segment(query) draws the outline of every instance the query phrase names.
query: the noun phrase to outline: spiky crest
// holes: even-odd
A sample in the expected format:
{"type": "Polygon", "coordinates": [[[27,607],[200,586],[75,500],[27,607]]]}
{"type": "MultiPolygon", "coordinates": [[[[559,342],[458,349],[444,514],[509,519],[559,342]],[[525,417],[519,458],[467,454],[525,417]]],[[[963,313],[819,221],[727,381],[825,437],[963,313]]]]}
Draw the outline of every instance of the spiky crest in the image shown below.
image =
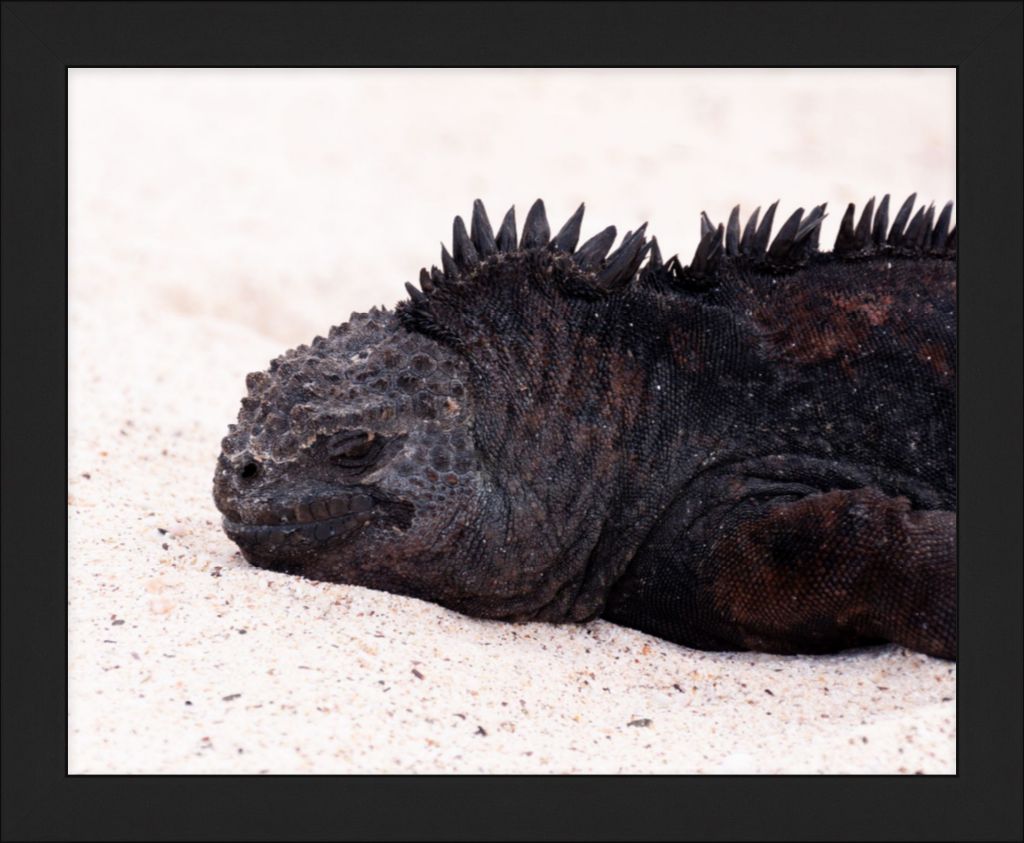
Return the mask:
{"type": "MultiPolygon", "coordinates": [[[[441,256],[442,268],[420,269],[419,288],[410,283],[405,284],[411,300],[399,304],[398,313],[404,324],[435,337],[458,345],[459,339],[435,318],[431,308],[431,299],[441,290],[451,290],[471,284],[490,262],[506,260],[512,253],[547,252],[569,258],[583,274],[585,283],[565,288],[566,294],[594,297],[620,290],[634,282],[652,243],[645,238],[646,222],[635,232],[628,232],[617,249],[608,253],[616,238],[616,229],[611,225],[577,248],[584,211],[583,203],[553,237],[543,201],[539,199],[531,206],[524,223],[521,239],[517,238],[514,206],[508,210],[496,236],[483,204],[479,199],[474,202],[469,232],[461,217],[454,217],[451,254],[442,243],[441,256]]],[[[660,267],[660,253],[657,262],[660,267]]]]}
{"type": "Polygon", "coordinates": [[[616,228],[610,225],[577,248],[585,206],[581,205],[553,237],[543,201],[539,199],[529,209],[520,239],[517,235],[514,205],[506,214],[495,236],[482,201],[475,199],[469,232],[460,216],[454,218],[451,254],[442,243],[440,268],[420,269],[419,288],[406,284],[411,299],[399,305],[398,314],[405,325],[456,345],[460,342],[453,332],[438,322],[431,311],[431,299],[440,290],[466,286],[491,262],[504,260],[512,253],[547,251],[569,257],[584,276],[584,283],[565,287],[566,294],[594,298],[619,291],[635,283],[663,290],[701,291],[714,285],[727,265],[739,265],[777,276],[790,273],[813,260],[857,260],[885,255],[955,259],[957,251],[957,228],[950,228],[953,202],[946,203],[935,222],[935,206],[920,207],[911,219],[916,193],[906,199],[889,227],[889,194],[885,195],[875,210],[875,199],[869,200],[857,221],[854,203],[847,206],[831,253],[818,252],[820,227],[826,215],[826,203],[814,207],[807,213],[800,207],[788,217],[772,240],[771,234],[778,200],[770,206],[762,218],[757,207],[741,229],[740,206],[733,207],[726,224],[715,225],[705,212],[700,215],[700,240],[690,264],[684,266],[676,255],[664,262],[656,238],[646,239],[646,222],[635,232],[628,232],[617,249],[608,253],[616,238],[616,228]]]}
{"type": "MultiPolygon", "coordinates": [[[[890,228],[889,223],[890,197],[887,193],[875,209],[874,197],[867,203],[857,222],[853,203],[848,206],[842,219],[833,252],[819,253],[818,244],[821,224],[825,217],[825,204],[814,207],[807,215],[801,207],[787,219],[772,241],[771,229],[777,202],[772,204],[761,220],[759,207],[750,216],[742,229],[739,205],[733,208],[725,225],[715,226],[703,211],[700,220],[701,239],[690,264],[686,267],[676,258],[669,259],[663,270],[669,277],[669,286],[698,291],[713,285],[726,265],[744,264],[759,271],[775,275],[786,275],[814,260],[856,260],[886,255],[955,259],[957,248],[956,228],[950,229],[953,202],[946,203],[933,225],[934,207],[920,208],[911,220],[916,194],[912,194],[901,207],[890,228]]],[[[663,277],[660,287],[667,286],[663,277]]]]}

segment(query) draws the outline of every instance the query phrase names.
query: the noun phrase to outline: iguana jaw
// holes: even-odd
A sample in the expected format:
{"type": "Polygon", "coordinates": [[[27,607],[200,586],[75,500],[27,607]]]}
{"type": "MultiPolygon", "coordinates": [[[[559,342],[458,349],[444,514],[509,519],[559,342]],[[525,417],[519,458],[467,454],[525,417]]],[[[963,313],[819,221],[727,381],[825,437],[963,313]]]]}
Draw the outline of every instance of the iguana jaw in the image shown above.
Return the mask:
{"type": "Polygon", "coordinates": [[[308,553],[311,548],[325,549],[332,544],[340,544],[354,537],[369,521],[372,516],[368,511],[302,524],[297,523],[272,525],[249,524],[223,519],[223,527],[228,536],[240,547],[248,561],[258,566],[278,570],[293,568],[288,559],[298,554],[308,553]]]}
{"type": "Polygon", "coordinates": [[[276,569],[288,563],[289,558],[328,553],[352,540],[370,524],[402,532],[410,527],[415,510],[412,504],[387,494],[372,484],[332,487],[307,483],[303,491],[271,488],[246,500],[236,499],[230,492],[231,484],[221,482],[215,488],[215,503],[221,511],[223,528],[230,539],[238,544],[250,561],[260,566],[276,569]]]}

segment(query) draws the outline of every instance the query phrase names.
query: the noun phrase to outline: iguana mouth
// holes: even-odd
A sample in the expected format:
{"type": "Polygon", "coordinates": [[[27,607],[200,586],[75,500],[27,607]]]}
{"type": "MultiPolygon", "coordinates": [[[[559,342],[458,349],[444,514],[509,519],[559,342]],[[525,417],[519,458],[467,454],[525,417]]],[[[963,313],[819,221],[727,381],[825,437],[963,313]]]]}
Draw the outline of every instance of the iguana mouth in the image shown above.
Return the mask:
{"type": "Polygon", "coordinates": [[[230,520],[226,515],[223,519],[223,526],[230,539],[251,547],[258,547],[273,550],[310,542],[322,543],[334,539],[349,538],[371,520],[372,513],[367,511],[306,523],[266,524],[252,524],[230,520]]]}
{"type": "Polygon", "coordinates": [[[309,542],[326,542],[332,539],[347,538],[371,521],[384,521],[404,529],[410,525],[414,506],[404,501],[395,501],[360,492],[313,500],[262,511],[247,519],[234,509],[226,509],[223,518],[223,527],[231,539],[271,549],[309,542]]]}
{"type": "Polygon", "coordinates": [[[360,492],[349,492],[329,497],[320,497],[308,498],[294,503],[275,506],[269,505],[243,517],[237,508],[227,507],[223,511],[227,521],[246,526],[262,526],[303,525],[372,511],[380,502],[372,495],[360,492]]]}

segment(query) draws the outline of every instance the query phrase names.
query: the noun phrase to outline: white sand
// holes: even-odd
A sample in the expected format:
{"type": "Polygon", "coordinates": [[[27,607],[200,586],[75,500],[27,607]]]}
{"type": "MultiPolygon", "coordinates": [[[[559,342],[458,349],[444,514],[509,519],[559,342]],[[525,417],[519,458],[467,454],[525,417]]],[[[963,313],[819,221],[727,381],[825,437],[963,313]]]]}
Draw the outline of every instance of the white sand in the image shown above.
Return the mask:
{"type": "Polygon", "coordinates": [[[69,771],[74,772],[955,772],[955,666],[892,646],[815,658],[697,652],[601,621],[584,627],[483,623],[413,599],[268,573],[247,566],[221,531],[209,490],[220,438],[236,414],[246,373],[372,304],[393,304],[422,265],[437,261],[438,239],[450,240],[450,219],[481,196],[495,215],[543,195],[555,225],[586,200],[585,238],[610,222],[629,229],[646,219],[667,253],[690,254],[697,241],[699,210],[721,220],[736,201],[748,209],[782,198],[780,213],[828,200],[832,212],[822,240],[830,243],[845,203],[891,191],[898,202],[914,189],[924,201],[954,198],[953,71],[683,72],[70,71],[69,771]]]}

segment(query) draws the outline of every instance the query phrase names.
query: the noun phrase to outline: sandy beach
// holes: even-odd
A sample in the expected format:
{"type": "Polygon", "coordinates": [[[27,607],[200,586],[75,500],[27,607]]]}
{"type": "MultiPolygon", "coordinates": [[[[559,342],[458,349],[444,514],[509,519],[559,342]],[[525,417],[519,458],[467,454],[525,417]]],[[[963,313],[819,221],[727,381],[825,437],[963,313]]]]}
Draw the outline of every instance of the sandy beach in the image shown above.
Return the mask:
{"type": "Polygon", "coordinates": [[[611,223],[626,231],[647,220],[665,254],[693,254],[702,210],[722,221],[736,202],[749,211],[780,198],[779,214],[828,201],[822,242],[832,243],[845,204],[890,192],[897,203],[910,193],[938,204],[955,198],[953,70],[866,71],[137,71],[69,70],[69,628],[68,771],[79,773],[955,773],[956,665],[890,646],[817,657],[695,651],[599,620],[584,626],[512,625],[469,619],[429,603],[349,586],[317,583],[249,567],[223,533],[210,495],[221,438],[237,414],[246,374],[372,305],[394,306],[421,266],[438,262],[439,241],[451,238],[451,219],[481,197],[496,216],[515,203],[521,219],[533,199],[544,197],[555,228],[585,200],[584,239],[611,223]]]}

